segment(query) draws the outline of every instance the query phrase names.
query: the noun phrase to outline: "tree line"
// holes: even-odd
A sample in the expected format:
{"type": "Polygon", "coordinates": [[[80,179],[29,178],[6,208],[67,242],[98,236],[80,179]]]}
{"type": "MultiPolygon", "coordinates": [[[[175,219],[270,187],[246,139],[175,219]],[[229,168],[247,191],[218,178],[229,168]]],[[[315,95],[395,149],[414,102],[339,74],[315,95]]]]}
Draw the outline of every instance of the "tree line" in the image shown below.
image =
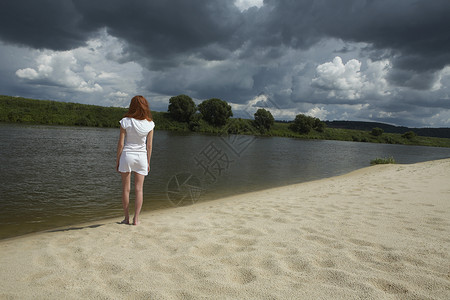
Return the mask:
{"type": "MultiPolygon", "coordinates": [[[[267,134],[273,126],[275,121],[271,111],[262,108],[258,109],[254,115],[254,120],[230,119],[233,115],[232,108],[226,101],[216,98],[205,100],[198,105],[188,95],[179,95],[169,98],[168,116],[163,112],[153,112],[153,116],[160,129],[200,131],[215,133],[220,132],[226,124],[227,133],[267,134]]],[[[0,122],[25,123],[57,125],[102,127],[118,127],[118,122],[126,112],[126,108],[110,107],[43,100],[38,100],[16,97],[0,96],[0,122]]],[[[299,114],[290,124],[289,129],[300,134],[306,134],[313,130],[324,132],[325,123],[316,118],[299,114]]]]}
{"type": "MultiPolygon", "coordinates": [[[[232,108],[227,102],[217,98],[208,99],[202,102],[197,106],[191,97],[183,94],[169,98],[169,104],[168,111],[171,117],[175,120],[188,123],[190,128],[194,130],[196,127],[200,126],[199,121],[202,119],[213,126],[224,126],[227,122],[229,118],[233,116],[232,108]]],[[[319,132],[324,132],[326,125],[320,119],[309,116],[298,114],[295,119],[289,127],[290,130],[302,134],[308,134],[311,130],[315,130],[319,132]]],[[[261,134],[267,133],[274,124],[275,120],[271,112],[261,107],[255,112],[252,124],[261,134]]]]}
{"type": "Polygon", "coordinates": [[[350,129],[368,131],[372,130],[374,128],[379,128],[383,129],[383,132],[390,133],[395,133],[404,134],[408,132],[413,132],[419,136],[437,137],[444,138],[450,138],[450,127],[442,128],[433,128],[429,127],[421,128],[413,128],[402,126],[397,126],[384,123],[375,122],[353,121],[335,121],[325,121],[328,128],[350,129]]]}
{"type": "MultiPolygon", "coordinates": [[[[387,132],[381,128],[372,128],[372,130],[360,130],[336,128],[326,126],[319,119],[301,114],[297,115],[293,121],[275,121],[271,112],[265,108],[258,109],[251,119],[231,118],[233,114],[231,107],[227,102],[215,98],[204,101],[197,106],[187,95],[180,95],[171,98],[168,112],[152,112],[158,130],[163,130],[217,134],[241,134],[275,136],[308,139],[336,140],[362,142],[450,147],[450,139],[446,138],[424,137],[412,131],[401,134],[387,132]]],[[[119,121],[126,112],[128,108],[109,107],[43,100],[38,100],[0,95],[0,122],[73,126],[108,127],[119,127],[119,121]]]]}

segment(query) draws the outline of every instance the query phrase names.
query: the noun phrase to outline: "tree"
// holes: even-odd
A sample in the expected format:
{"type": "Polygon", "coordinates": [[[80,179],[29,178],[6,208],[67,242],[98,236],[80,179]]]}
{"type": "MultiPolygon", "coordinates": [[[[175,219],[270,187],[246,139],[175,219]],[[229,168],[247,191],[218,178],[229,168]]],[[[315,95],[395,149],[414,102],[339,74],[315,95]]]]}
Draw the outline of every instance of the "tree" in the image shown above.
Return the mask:
{"type": "Polygon", "coordinates": [[[293,122],[293,123],[290,124],[289,129],[290,129],[295,132],[302,133],[300,134],[305,134],[309,133],[312,129],[319,131],[319,132],[323,132],[325,128],[325,123],[321,121],[320,120],[320,119],[309,116],[304,115],[302,114],[298,114],[293,122]]]}
{"type": "Polygon", "coordinates": [[[214,126],[221,126],[225,125],[229,117],[233,116],[232,110],[230,105],[225,101],[215,98],[203,101],[202,103],[198,105],[199,110],[202,115],[204,120],[214,126]]]}
{"type": "Polygon", "coordinates": [[[374,136],[381,136],[383,134],[384,130],[380,128],[376,127],[372,129],[371,134],[374,136]]]}
{"type": "Polygon", "coordinates": [[[192,115],[189,121],[188,126],[191,131],[198,131],[201,125],[200,121],[202,118],[201,114],[200,113],[196,113],[192,115]]]}
{"type": "Polygon", "coordinates": [[[416,133],[412,131],[407,131],[409,132],[404,132],[406,133],[402,134],[402,137],[407,139],[410,140],[417,136],[417,134],[416,133]]]}
{"type": "Polygon", "coordinates": [[[271,129],[270,128],[274,123],[274,118],[270,112],[270,111],[261,108],[257,110],[257,111],[254,115],[255,120],[254,121],[256,127],[260,129],[261,133],[262,132],[266,131],[271,129]]]}
{"type": "Polygon", "coordinates": [[[192,98],[186,95],[180,95],[169,98],[169,105],[168,110],[170,114],[175,120],[183,122],[188,122],[197,110],[196,106],[192,98]]]}
{"type": "Polygon", "coordinates": [[[320,132],[324,132],[326,127],[326,126],[325,122],[322,122],[319,118],[315,118],[314,120],[314,124],[313,128],[317,131],[320,132]]]}

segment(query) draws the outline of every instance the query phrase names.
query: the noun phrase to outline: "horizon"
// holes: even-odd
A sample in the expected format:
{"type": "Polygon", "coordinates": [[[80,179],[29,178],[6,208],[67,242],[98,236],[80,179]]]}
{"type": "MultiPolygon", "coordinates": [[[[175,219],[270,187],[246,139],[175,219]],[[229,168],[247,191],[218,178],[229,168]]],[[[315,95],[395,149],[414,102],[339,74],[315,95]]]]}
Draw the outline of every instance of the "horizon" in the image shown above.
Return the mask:
{"type": "MultiPolygon", "coordinates": [[[[381,124],[396,127],[401,127],[411,129],[445,129],[450,128],[450,126],[446,127],[410,127],[402,125],[397,125],[384,122],[372,121],[351,120],[337,119],[332,120],[326,119],[320,119],[321,121],[326,122],[351,122],[358,123],[356,122],[365,123],[370,123],[381,124]]],[[[96,104],[89,104],[77,102],[71,102],[58,100],[46,99],[39,99],[29,98],[18,96],[0,95],[1,96],[11,97],[16,98],[23,98],[32,100],[43,101],[51,101],[63,103],[72,103],[84,105],[91,105],[104,107],[115,108],[120,108],[127,109],[127,106],[107,106],[96,104]]],[[[294,119],[290,120],[282,119],[276,119],[275,117],[274,121],[277,122],[287,123],[295,121],[294,119]]],[[[238,117],[233,115],[233,116],[229,118],[236,119],[254,119],[254,117],[250,117],[247,114],[247,118],[243,117],[238,117]]],[[[168,113],[168,109],[164,111],[151,109],[152,112],[164,113],[168,113]]],[[[269,111],[270,111],[270,108],[264,108],[269,111]]]]}

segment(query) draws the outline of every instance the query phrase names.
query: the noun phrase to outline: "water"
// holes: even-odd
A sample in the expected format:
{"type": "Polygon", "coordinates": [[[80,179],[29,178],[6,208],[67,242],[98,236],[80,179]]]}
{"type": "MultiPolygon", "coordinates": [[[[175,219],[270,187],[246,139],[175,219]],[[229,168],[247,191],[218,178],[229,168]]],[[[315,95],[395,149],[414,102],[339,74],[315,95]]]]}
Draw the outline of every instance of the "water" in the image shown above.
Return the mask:
{"type": "MultiPolygon", "coordinates": [[[[450,157],[450,149],[442,148],[329,141],[300,140],[287,138],[242,136],[215,136],[180,133],[156,130],[154,137],[154,147],[151,165],[151,171],[144,184],[144,210],[152,210],[193,203],[230,195],[339,175],[369,165],[370,160],[379,157],[393,156],[398,163],[412,163],[450,157]]],[[[106,129],[75,127],[29,126],[0,124],[0,239],[48,229],[112,217],[121,218],[120,175],[115,172],[115,165],[118,129],[106,129]]]]}

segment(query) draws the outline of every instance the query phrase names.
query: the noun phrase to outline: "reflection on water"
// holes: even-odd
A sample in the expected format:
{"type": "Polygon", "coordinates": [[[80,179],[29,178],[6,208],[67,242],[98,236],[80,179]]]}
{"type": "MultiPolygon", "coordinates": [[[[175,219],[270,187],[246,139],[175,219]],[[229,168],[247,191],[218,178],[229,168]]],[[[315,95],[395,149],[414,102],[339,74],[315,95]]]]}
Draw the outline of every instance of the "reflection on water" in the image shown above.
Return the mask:
{"type": "MultiPolygon", "coordinates": [[[[235,136],[215,136],[159,131],[156,128],[150,175],[146,178],[144,186],[144,211],[170,207],[175,204],[209,200],[229,195],[338,175],[369,165],[370,160],[379,157],[393,156],[398,163],[411,163],[450,157],[450,148],[441,148],[328,141],[318,141],[271,137],[235,136]]],[[[0,203],[0,238],[110,217],[118,217],[122,214],[120,194],[120,175],[115,172],[115,161],[118,129],[38,126],[24,126],[0,124],[0,160],[1,172],[0,203]]]]}

